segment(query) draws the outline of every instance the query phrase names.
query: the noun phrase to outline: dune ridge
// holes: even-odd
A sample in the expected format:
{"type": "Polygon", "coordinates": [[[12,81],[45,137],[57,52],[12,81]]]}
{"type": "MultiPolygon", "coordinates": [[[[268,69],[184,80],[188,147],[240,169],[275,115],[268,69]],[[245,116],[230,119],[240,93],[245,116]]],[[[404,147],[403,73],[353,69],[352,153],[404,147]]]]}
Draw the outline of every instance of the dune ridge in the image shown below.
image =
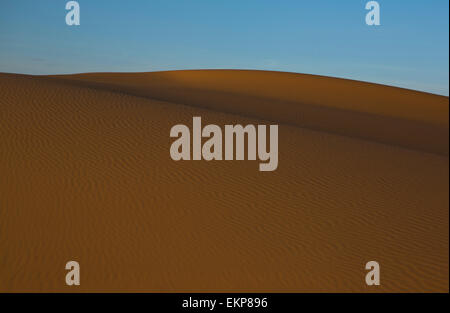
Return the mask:
{"type": "Polygon", "coordinates": [[[104,88],[159,100],[202,107],[220,111],[318,130],[376,141],[439,154],[448,155],[449,129],[449,101],[448,97],[394,87],[337,78],[292,73],[245,70],[188,70],[176,71],[141,73],[94,73],[50,76],[54,78],[68,80],[97,88],[104,88]]]}
{"type": "MultiPolygon", "coordinates": [[[[201,116],[204,122],[218,125],[233,124],[263,124],[264,120],[216,110],[164,101],[110,87],[104,88],[93,82],[80,83],[61,79],[22,75],[0,74],[0,266],[0,292],[130,292],[206,292],[449,292],[449,156],[424,152],[286,124],[279,125],[279,165],[276,171],[268,173],[259,172],[257,162],[251,161],[172,161],[169,155],[171,126],[179,123],[190,125],[193,116],[201,116]],[[381,287],[370,287],[365,284],[365,263],[374,259],[381,264],[381,287]],[[81,268],[81,285],[73,288],[65,285],[65,263],[70,260],[79,261],[81,268]]],[[[185,102],[194,103],[206,96],[190,90],[191,100],[184,91],[175,95],[185,102]]],[[[136,76],[137,90],[144,92],[149,84],[143,73],[144,83],[136,76]]],[[[275,115],[267,120],[276,120],[282,110],[274,110],[275,115]]],[[[116,74],[105,74],[105,82],[116,74]]],[[[439,123],[430,116],[427,123],[439,123]]],[[[171,82],[164,92],[173,91],[171,82]]]]}

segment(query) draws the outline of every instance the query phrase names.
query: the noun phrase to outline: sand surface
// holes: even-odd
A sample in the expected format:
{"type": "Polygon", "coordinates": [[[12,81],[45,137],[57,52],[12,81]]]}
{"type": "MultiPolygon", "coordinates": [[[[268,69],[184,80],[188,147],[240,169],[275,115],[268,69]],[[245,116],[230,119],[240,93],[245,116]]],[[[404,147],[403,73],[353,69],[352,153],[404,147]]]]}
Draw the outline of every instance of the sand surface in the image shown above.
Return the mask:
{"type": "Polygon", "coordinates": [[[0,74],[0,292],[83,291],[203,291],[376,292],[449,291],[449,219],[448,98],[391,87],[316,76],[252,71],[183,71],[139,74],[93,74],[53,77],[0,74]],[[203,124],[279,124],[279,166],[275,172],[258,172],[258,161],[173,161],[170,157],[170,128],[179,122],[191,126],[193,116],[201,116],[203,124]],[[79,261],[81,268],[81,286],[72,288],[65,285],[65,263],[70,260],[79,261]],[[365,263],[371,260],[379,261],[381,268],[381,286],[371,288],[365,284],[365,263]]]}

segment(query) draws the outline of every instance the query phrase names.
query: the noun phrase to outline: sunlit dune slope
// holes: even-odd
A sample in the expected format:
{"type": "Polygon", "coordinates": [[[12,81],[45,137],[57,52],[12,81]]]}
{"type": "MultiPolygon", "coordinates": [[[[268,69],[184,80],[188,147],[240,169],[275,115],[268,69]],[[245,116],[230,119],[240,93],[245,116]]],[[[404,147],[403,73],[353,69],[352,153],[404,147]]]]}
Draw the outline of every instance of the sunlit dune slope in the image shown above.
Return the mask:
{"type": "MultiPolygon", "coordinates": [[[[440,132],[447,128],[445,98],[416,93],[431,110],[423,109],[409,91],[362,84],[361,89],[390,90],[402,100],[397,102],[384,95],[392,107],[382,102],[379,109],[374,103],[353,100],[350,96],[338,106],[331,93],[310,93],[323,78],[274,73],[225,71],[221,72],[182,72],[151,74],[97,74],[77,77],[84,83],[51,78],[0,73],[0,292],[55,292],[115,291],[168,292],[181,291],[316,292],[449,292],[449,156],[335,134],[331,129],[317,131],[296,126],[303,122],[325,127],[333,126],[361,137],[371,135],[406,140],[405,128],[418,135],[422,129],[432,144],[425,146],[425,137],[412,137],[410,143],[424,149],[442,151],[440,132]],[[258,161],[174,161],[170,158],[170,128],[176,124],[191,125],[193,116],[201,116],[203,124],[261,124],[273,119],[279,123],[279,162],[276,172],[259,172],[258,161]],[[65,285],[65,264],[70,260],[77,260],[81,267],[81,286],[65,285]],[[381,267],[381,286],[367,286],[365,263],[377,260],[381,267]],[[364,126],[352,122],[356,116],[367,118],[364,126]],[[193,106],[155,100],[162,97],[193,106]],[[370,123],[391,125],[384,128],[370,128],[370,123]],[[321,107],[307,101],[324,101],[321,107]],[[104,81],[105,87],[88,80],[104,81]],[[303,87],[302,80],[311,82],[308,88],[303,87]],[[310,97],[303,105],[300,99],[310,97]]],[[[346,86],[352,82],[329,80],[346,86]]],[[[358,91],[362,100],[371,98],[358,91]]]]}
{"type": "Polygon", "coordinates": [[[159,100],[191,105],[273,121],[367,139],[440,154],[448,155],[449,129],[449,98],[441,96],[399,88],[363,82],[319,76],[280,72],[240,70],[195,70],[142,73],[96,73],[56,76],[65,79],[76,80],[83,84],[115,90],[159,100]]]}

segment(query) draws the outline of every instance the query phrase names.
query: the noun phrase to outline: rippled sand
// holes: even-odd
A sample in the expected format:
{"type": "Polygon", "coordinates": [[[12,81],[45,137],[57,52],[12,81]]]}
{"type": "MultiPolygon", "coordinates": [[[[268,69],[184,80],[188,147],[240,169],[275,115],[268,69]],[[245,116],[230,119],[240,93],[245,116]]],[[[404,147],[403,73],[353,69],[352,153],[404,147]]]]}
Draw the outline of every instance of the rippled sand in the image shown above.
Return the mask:
{"type": "Polygon", "coordinates": [[[310,86],[293,74],[231,71],[200,71],[138,74],[96,74],[55,78],[0,74],[0,272],[0,292],[85,291],[255,291],[336,292],[449,291],[449,215],[448,98],[375,85],[380,105],[350,92],[353,83],[357,91],[372,86],[346,80],[342,88],[313,76],[310,86]],[[201,116],[204,125],[279,123],[279,166],[275,172],[258,172],[259,161],[173,161],[170,157],[170,127],[180,123],[191,125],[193,116],[201,116]],[[72,288],[65,285],[65,263],[70,260],[79,261],[81,268],[81,286],[72,288]],[[381,287],[368,287],[365,283],[365,262],[377,260],[381,267],[381,287]],[[317,83],[324,93],[311,96],[310,91],[317,83]],[[340,96],[331,96],[333,88],[343,91],[340,96]],[[419,130],[423,130],[424,136],[410,136],[419,130]],[[408,110],[410,98],[415,101],[408,110]]]}

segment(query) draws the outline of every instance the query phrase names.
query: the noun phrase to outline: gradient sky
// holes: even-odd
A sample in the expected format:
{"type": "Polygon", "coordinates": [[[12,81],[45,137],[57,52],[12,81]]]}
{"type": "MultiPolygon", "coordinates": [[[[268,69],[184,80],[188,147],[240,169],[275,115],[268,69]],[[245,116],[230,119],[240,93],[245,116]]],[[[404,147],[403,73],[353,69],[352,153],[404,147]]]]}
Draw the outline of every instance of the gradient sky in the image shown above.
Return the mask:
{"type": "Polygon", "coordinates": [[[135,72],[182,69],[227,68],[275,70],[333,76],[367,81],[449,95],[449,0],[380,0],[381,12],[381,26],[366,26],[365,21],[365,0],[308,0],[201,0],[135,0],[131,1],[107,0],[79,0],[81,11],[81,26],[67,26],[65,22],[65,0],[0,0],[0,72],[43,74],[118,71],[135,72]]]}

